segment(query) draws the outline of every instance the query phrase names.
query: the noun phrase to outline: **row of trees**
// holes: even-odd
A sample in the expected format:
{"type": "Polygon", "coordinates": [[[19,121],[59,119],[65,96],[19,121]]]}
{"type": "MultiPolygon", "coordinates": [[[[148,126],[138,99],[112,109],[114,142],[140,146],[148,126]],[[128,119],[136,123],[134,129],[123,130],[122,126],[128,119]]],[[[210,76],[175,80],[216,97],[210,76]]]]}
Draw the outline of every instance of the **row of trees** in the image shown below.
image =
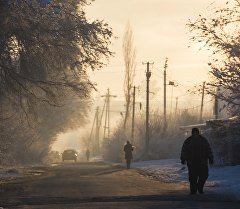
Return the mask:
{"type": "MultiPolygon", "coordinates": [[[[150,131],[149,133],[150,137],[148,159],[163,159],[178,158],[180,154],[182,144],[186,137],[185,132],[179,129],[180,126],[195,124],[199,121],[199,116],[195,113],[191,113],[186,110],[180,112],[176,114],[174,119],[170,120],[170,115],[168,115],[169,120],[167,129],[165,130],[163,125],[164,119],[162,114],[158,111],[152,111],[150,119],[150,131]]],[[[145,133],[146,124],[145,123],[145,114],[137,114],[135,121],[135,130],[134,139],[131,139],[131,129],[124,128],[124,122],[121,122],[115,131],[111,139],[108,143],[104,144],[104,157],[108,160],[116,161],[117,162],[121,162],[124,160],[124,156],[123,147],[127,140],[131,141],[131,143],[135,146],[134,153],[134,160],[146,160],[145,149],[146,144],[145,133]]],[[[126,127],[131,127],[130,120],[126,127]]]]}
{"type": "Polygon", "coordinates": [[[90,100],[91,90],[95,88],[93,83],[88,79],[87,70],[89,69],[93,70],[102,67],[108,58],[112,54],[108,48],[112,34],[111,28],[104,22],[98,20],[90,22],[86,17],[85,11],[85,7],[93,1],[89,0],[0,0],[0,7],[0,110],[0,118],[1,122],[0,129],[0,158],[2,163],[10,160],[13,162],[22,162],[31,158],[35,161],[40,160],[48,150],[51,144],[58,133],[67,129],[75,127],[85,123],[90,100]]]}

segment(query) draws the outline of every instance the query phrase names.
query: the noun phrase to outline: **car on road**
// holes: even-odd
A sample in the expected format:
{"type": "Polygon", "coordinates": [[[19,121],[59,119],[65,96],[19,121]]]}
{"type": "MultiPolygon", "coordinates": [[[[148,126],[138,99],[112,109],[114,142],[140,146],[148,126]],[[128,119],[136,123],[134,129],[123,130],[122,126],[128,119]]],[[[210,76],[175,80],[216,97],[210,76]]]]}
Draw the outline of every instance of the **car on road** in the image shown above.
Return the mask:
{"type": "Polygon", "coordinates": [[[78,155],[76,150],[72,149],[66,149],[68,150],[64,150],[64,152],[62,154],[62,161],[64,162],[66,160],[75,160],[73,161],[77,162],[77,157],[78,155]]]}

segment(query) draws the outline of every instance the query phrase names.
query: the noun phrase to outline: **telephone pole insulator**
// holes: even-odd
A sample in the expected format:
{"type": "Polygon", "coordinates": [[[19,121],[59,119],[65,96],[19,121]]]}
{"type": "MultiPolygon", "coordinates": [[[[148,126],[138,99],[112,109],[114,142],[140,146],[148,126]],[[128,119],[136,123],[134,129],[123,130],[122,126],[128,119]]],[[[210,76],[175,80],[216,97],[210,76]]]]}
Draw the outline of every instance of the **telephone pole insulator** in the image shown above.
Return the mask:
{"type": "Polygon", "coordinates": [[[151,75],[151,72],[146,72],[146,75],[147,79],[150,79],[151,75]]]}

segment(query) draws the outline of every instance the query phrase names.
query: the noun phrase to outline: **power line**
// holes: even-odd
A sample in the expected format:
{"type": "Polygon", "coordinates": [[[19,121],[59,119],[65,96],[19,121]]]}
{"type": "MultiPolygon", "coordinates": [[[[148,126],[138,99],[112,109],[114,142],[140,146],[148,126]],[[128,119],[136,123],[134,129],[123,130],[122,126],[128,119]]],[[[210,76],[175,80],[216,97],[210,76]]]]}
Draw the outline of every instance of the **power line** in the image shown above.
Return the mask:
{"type": "MultiPolygon", "coordinates": [[[[95,73],[115,73],[120,72],[118,73],[125,72],[125,70],[118,70],[110,71],[102,70],[99,70],[91,72],[94,74],[95,73]]],[[[135,69],[135,71],[141,71],[144,69],[142,68],[140,69],[135,69]]]]}
{"type": "MultiPolygon", "coordinates": [[[[198,106],[194,106],[189,108],[180,108],[180,110],[186,110],[195,109],[201,107],[201,105],[196,105],[198,106]]],[[[213,101],[213,99],[210,100],[204,103],[205,104],[207,104],[213,101]]]]}

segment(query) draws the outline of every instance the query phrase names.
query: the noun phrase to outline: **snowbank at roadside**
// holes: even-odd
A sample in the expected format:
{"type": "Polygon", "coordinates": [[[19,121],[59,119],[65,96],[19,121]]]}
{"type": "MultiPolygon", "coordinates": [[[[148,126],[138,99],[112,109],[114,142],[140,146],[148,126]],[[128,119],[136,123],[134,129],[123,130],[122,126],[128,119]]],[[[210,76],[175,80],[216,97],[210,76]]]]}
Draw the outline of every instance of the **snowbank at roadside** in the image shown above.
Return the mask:
{"type": "MultiPolygon", "coordinates": [[[[181,165],[180,161],[176,159],[168,159],[166,160],[160,160],[148,161],[136,162],[132,163],[132,167],[138,168],[144,171],[148,175],[156,179],[169,183],[173,183],[177,182],[179,183],[188,184],[188,173],[186,165],[181,165]]],[[[216,167],[214,166],[209,168],[209,177],[206,183],[206,187],[213,191],[220,193],[232,194],[238,199],[240,200],[240,165],[236,166],[232,166],[216,167]]]]}
{"type": "Polygon", "coordinates": [[[19,177],[23,175],[20,173],[19,172],[16,168],[1,168],[0,171],[0,178],[9,177],[19,177]]]}
{"type": "MultiPolygon", "coordinates": [[[[1,184],[2,183],[7,182],[15,179],[23,177],[23,174],[18,171],[17,169],[13,168],[0,168],[0,186],[1,184]]],[[[0,193],[2,190],[3,189],[0,189],[0,193]]]]}

